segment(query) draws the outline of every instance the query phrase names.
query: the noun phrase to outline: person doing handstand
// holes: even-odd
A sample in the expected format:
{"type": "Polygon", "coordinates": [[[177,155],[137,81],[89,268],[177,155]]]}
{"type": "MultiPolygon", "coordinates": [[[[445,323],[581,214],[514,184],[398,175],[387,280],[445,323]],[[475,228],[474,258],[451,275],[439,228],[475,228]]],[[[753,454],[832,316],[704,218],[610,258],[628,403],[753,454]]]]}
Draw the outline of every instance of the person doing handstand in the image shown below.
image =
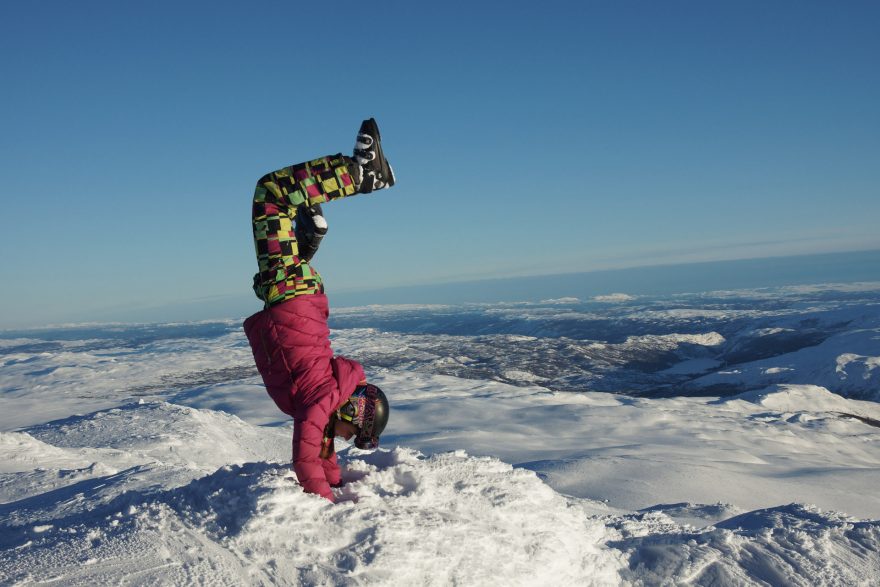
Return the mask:
{"type": "Polygon", "coordinates": [[[258,180],[253,198],[252,225],[259,272],[254,276],[253,289],[265,307],[245,320],[244,329],[252,350],[256,365],[268,392],[279,408],[294,419],[292,450],[293,469],[304,491],[318,494],[334,502],[332,487],[341,485],[341,477],[334,447],[334,437],[353,438],[356,447],[363,449],[375,449],[389,417],[389,405],[385,394],[377,386],[367,383],[362,366],[353,360],[333,355],[329,338],[329,307],[321,276],[309,264],[328,228],[320,204],[359,194],[365,194],[395,185],[394,173],[382,150],[380,132],[373,118],[362,122],[352,157],[337,154],[286,167],[265,175],[258,180]]]}

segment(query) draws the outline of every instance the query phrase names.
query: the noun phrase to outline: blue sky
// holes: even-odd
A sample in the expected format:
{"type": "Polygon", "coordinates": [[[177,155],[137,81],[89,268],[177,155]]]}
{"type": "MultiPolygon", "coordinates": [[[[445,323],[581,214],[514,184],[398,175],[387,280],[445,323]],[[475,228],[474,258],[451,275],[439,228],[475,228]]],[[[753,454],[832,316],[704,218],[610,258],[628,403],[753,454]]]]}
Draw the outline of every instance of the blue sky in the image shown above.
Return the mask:
{"type": "Polygon", "coordinates": [[[132,309],[248,295],[255,266],[248,211],[255,180],[266,171],[325,154],[350,151],[360,119],[375,115],[400,183],[393,189],[327,206],[330,232],[315,262],[332,294],[366,288],[683,262],[880,248],[880,160],[879,4],[867,2],[343,2],[328,3],[258,2],[49,2],[5,3],[0,10],[0,63],[4,84],[0,140],[0,327],[97,320],[132,309]]]}

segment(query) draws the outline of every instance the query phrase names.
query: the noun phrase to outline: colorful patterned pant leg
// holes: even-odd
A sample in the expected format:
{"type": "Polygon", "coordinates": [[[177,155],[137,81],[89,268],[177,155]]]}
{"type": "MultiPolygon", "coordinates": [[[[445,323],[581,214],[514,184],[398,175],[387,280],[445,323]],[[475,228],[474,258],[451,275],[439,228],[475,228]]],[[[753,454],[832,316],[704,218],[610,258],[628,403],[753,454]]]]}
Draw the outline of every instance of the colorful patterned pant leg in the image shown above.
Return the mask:
{"type": "Polygon", "coordinates": [[[252,216],[253,232],[259,271],[254,277],[254,290],[258,298],[264,301],[267,307],[299,295],[317,293],[323,290],[320,275],[306,262],[301,262],[294,232],[294,221],[297,206],[304,203],[313,205],[353,195],[356,191],[349,169],[352,162],[348,157],[338,154],[283,168],[265,175],[258,180],[253,199],[252,216]]]}

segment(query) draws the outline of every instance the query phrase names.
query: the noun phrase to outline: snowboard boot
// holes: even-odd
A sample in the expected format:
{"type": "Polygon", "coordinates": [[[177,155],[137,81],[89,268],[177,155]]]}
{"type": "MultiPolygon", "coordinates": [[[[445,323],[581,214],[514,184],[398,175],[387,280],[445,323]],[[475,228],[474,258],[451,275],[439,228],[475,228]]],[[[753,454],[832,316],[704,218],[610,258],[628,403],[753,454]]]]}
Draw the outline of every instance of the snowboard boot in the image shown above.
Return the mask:
{"type": "Polygon", "coordinates": [[[298,246],[300,262],[308,262],[314,257],[324,236],[327,232],[328,225],[322,211],[320,204],[315,204],[310,207],[305,204],[300,204],[297,208],[294,231],[298,246]]]}
{"type": "Polygon", "coordinates": [[[359,193],[366,193],[392,186],[396,183],[392,168],[384,155],[381,145],[381,136],[374,117],[363,121],[358,134],[353,156],[353,160],[361,166],[361,176],[359,184],[359,193]]]}

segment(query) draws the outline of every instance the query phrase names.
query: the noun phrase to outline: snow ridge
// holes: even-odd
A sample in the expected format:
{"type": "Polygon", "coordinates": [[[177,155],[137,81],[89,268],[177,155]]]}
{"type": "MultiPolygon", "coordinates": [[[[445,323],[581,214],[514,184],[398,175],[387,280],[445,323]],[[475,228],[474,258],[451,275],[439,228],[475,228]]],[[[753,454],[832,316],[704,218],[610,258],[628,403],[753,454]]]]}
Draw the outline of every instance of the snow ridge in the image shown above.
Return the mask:
{"type": "MultiPolygon", "coordinates": [[[[128,581],[219,584],[333,584],[406,585],[420,584],[543,585],[560,584],[617,585],[621,554],[602,545],[607,538],[604,525],[542,483],[535,473],[489,458],[470,457],[464,451],[427,456],[406,448],[369,453],[342,451],[346,464],[345,486],[338,491],[339,505],[302,492],[287,465],[258,462],[222,466],[214,472],[177,487],[146,483],[135,489],[119,478],[141,476],[157,482],[160,473],[147,467],[135,467],[114,475],[97,475],[60,491],[49,491],[22,501],[43,501],[26,520],[12,514],[23,505],[15,502],[1,506],[0,578],[5,582],[62,581],[66,584],[112,583],[124,577],[128,581]],[[113,499],[93,499],[104,484],[121,490],[113,499]]],[[[141,406],[144,413],[156,406],[141,406]]]]}
{"type": "Polygon", "coordinates": [[[818,508],[796,504],[745,513],[700,530],[678,526],[660,511],[630,515],[613,524],[621,533],[622,539],[608,543],[628,554],[629,564],[621,573],[623,580],[634,585],[687,584],[708,585],[747,585],[758,584],[812,587],[820,585],[866,585],[880,567],[880,523],[855,521],[834,513],[823,513],[818,508]]]}

